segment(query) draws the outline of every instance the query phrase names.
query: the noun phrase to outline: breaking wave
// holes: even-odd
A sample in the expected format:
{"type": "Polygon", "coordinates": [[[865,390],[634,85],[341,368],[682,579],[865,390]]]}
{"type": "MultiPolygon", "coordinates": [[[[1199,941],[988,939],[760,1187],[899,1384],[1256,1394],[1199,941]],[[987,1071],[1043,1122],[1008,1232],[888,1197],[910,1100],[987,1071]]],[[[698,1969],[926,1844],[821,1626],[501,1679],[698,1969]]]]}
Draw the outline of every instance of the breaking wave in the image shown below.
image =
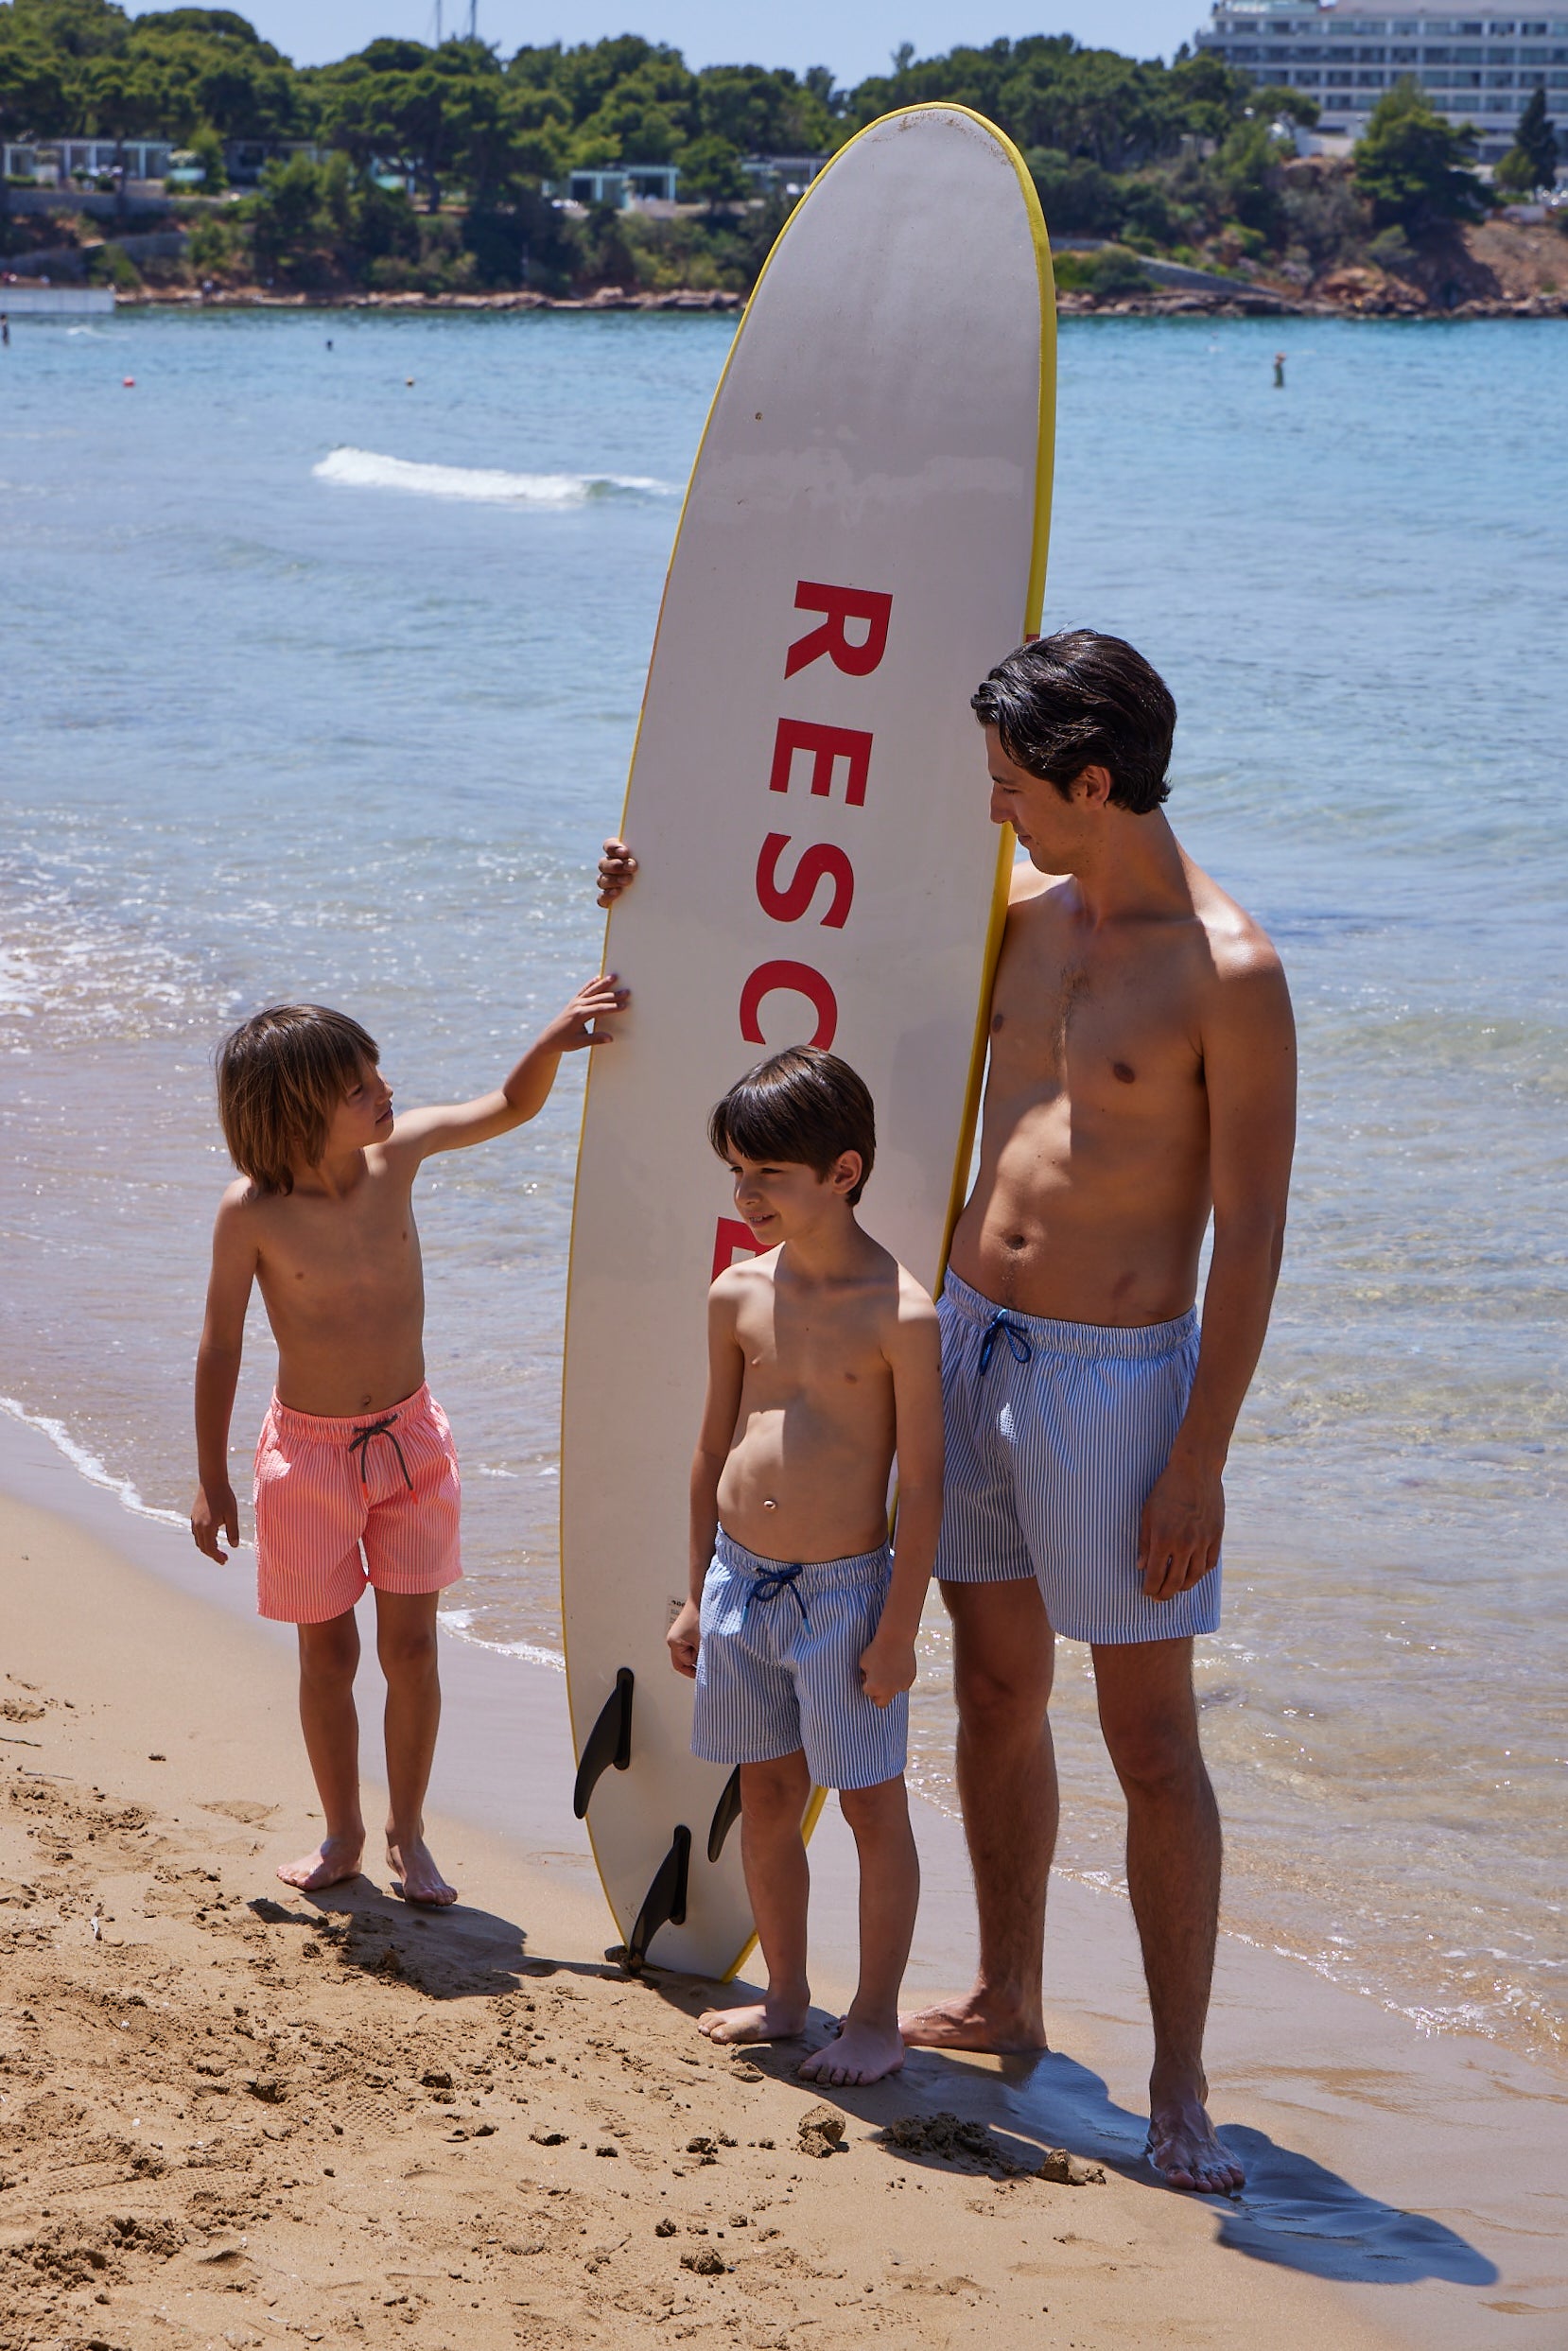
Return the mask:
{"type": "Polygon", "coordinates": [[[312,467],[316,479],[347,487],[398,491],[415,495],[553,511],[571,510],[601,499],[666,497],[676,495],[673,486],[654,478],[575,473],[536,474],[412,461],[351,446],[340,446],[312,467]]]}

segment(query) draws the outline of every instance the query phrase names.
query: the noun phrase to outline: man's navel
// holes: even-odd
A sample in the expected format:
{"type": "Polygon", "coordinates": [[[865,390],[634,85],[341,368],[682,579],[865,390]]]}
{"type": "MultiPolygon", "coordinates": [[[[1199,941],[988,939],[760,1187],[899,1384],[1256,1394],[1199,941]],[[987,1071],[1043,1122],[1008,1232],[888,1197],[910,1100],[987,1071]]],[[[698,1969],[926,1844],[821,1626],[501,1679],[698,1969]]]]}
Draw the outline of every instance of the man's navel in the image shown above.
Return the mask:
{"type": "Polygon", "coordinates": [[[1130,1065],[1119,1060],[1112,1063],[1112,1074],[1118,1082],[1129,1085],[1135,1082],[1136,1072],[1130,1065]]]}

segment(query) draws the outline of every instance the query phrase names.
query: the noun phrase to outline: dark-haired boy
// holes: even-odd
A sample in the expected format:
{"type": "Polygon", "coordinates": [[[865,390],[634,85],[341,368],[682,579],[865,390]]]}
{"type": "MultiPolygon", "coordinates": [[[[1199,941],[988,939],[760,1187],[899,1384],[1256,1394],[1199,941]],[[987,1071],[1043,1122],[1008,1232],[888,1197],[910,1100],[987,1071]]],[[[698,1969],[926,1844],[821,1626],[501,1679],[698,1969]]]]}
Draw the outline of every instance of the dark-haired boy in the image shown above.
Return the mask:
{"type": "Polygon", "coordinates": [[[221,1047],[218,1073],[220,1122],[239,1176],[220,1202],[195,1387],[200,1483],[190,1517],[197,1546],[218,1562],[238,1540],[237,1506],[227,1471],[229,1432],[251,1290],[258,1282],[279,1354],[276,1390],[257,1445],[254,1491],[259,1612],[298,1626],[301,1722],[325,1822],[319,1848],[277,1872],[286,1882],[312,1891],[357,1874],[364,1845],[353,1685],[360,1649],[354,1610],[368,1582],[375,1588],[378,1656],[386,1678],[387,1854],[406,1901],[443,1906],[457,1899],[424,1843],[423,1809],[441,1712],[435,1627],[438,1592],[459,1577],[459,1470],[448,1423],[425,1384],[423,1272],[410,1191],[425,1158],[485,1141],[532,1119],[549,1095],[562,1054],[611,1040],[592,1023],[624,1007],[629,996],[612,976],[592,981],[551,1020],[497,1090],[465,1104],[394,1115],[375,1042],[356,1020],[316,1004],[276,1005],[242,1023],[221,1047]]]}
{"type": "Polygon", "coordinates": [[[711,1115],[710,1140],[734,1175],[736,1205],[763,1253],[721,1274],[710,1288],[708,1390],[691,1475],[690,1594],[668,1635],[674,1667],[696,1680],[692,1751],[740,1770],[742,1858],[768,1980],[761,2003],[706,2012],[700,2029],[721,2044],[792,2038],[805,2029],[810,1999],[807,1972],[808,1870],[801,1825],[813,1785],[835,1788],[857,1843],[861,1871],[859,1988],[835,2038],[799,2067],[807,2079],[867,2084],[903,2064],[897,2002],[917,1908],[918,1871],[903,1777],[915,1640],[934,1552],[941,1506],[942,1439],[937,1317],[924,1288],[862,1228],[854,1212],[875,1157],[874,1106],[862,1080],[831,1054],[799,1047],[770,1057],[731,1088],[711,1115]],[[896,1552],[889,1555],[885,1505],[895,1453],[900,1478],[896,1552]]]}

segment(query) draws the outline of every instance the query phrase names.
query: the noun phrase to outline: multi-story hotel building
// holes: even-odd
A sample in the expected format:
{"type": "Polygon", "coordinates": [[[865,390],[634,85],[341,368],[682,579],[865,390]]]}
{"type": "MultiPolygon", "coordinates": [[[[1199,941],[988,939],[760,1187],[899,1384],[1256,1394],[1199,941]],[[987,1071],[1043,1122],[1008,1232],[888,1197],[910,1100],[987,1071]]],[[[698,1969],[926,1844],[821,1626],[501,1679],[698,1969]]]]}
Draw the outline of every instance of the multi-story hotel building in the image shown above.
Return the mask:
{"type": "Polygon", "coordinates": [[[1568,18],[1563,0],[1555,0],[1556,12],[1499,16],[1458,0],[1215,0],[1211,24],[1195,35],[1196,46],[1252,77],[1259,86],[1284,85],[1301,89],[1320,103],[1323,132],[1358,134],[1381,95],[1404,76],[1417,79],[1434,108],[1456,126],[1469,123],[1479,132],[1479,155],[1490,163],[1505,152],[1532,88],[1544,87],[1548,112],[1558,125],[1559,145],[1568,153],[1568,18]]]}

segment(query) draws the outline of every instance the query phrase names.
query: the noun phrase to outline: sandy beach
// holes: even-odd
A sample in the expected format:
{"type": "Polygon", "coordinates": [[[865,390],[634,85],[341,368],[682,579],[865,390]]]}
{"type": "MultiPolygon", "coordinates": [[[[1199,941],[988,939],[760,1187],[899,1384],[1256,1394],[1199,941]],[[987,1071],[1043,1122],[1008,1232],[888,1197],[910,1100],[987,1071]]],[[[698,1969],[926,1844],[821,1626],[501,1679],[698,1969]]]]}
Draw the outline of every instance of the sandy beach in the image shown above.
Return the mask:
{"type": "MultiPolygon", "coordinates": [[[[1235,2203],[1163,2192],[1137,2162],[1145,2027],[1125,1906],[1071,1882],[1054,1892],[1050,2007],[1056,2055],[1004,2063],[915,2055],[897,2081],[827,2099],[793,2077],[799,2047],[730,2057],[692,2030],[709,1988],[656,1973],[635,1984],[601,1957],[611,1933],[570,1808],[561,1679],[454,1640],[444,1645],[448,1704],[433,1842],[463,1897],[451,1914],[412,1915],[392,1897],[384,1866],[325,1898],[287,1894],[272,1869],[314,1835],[287,1644],[246,1618],[249,1555],[218,1580],[167,1525],[125,1512],[33,1432],[9,1425],[0,1451],[0,1576],[6,1592],[0,1828],[0,1993],[6,2022],[0,2114],[0,2340],[37,2351],[308,2342],[445,2346],[616,2341],[959,2343],[984,2326],[1068,2351],[1123,2344],[1561,2345],[1568,2318],[1563,2218],[1568,2085],[1481,2041],[1434,2040],[1270,1954],[1225,1942],[1211,2043],[1216,2115],[1252,2173],[1235,2203]]],[[[910,1984],[921,1992],[962,1980],[970,1929],[956,1828],[922,1806],[927,1896],[910,1984]]],[[[814,1843],[821,2034],[849,1969],[850,1857],[834,1813],[814,1843]]]]}

